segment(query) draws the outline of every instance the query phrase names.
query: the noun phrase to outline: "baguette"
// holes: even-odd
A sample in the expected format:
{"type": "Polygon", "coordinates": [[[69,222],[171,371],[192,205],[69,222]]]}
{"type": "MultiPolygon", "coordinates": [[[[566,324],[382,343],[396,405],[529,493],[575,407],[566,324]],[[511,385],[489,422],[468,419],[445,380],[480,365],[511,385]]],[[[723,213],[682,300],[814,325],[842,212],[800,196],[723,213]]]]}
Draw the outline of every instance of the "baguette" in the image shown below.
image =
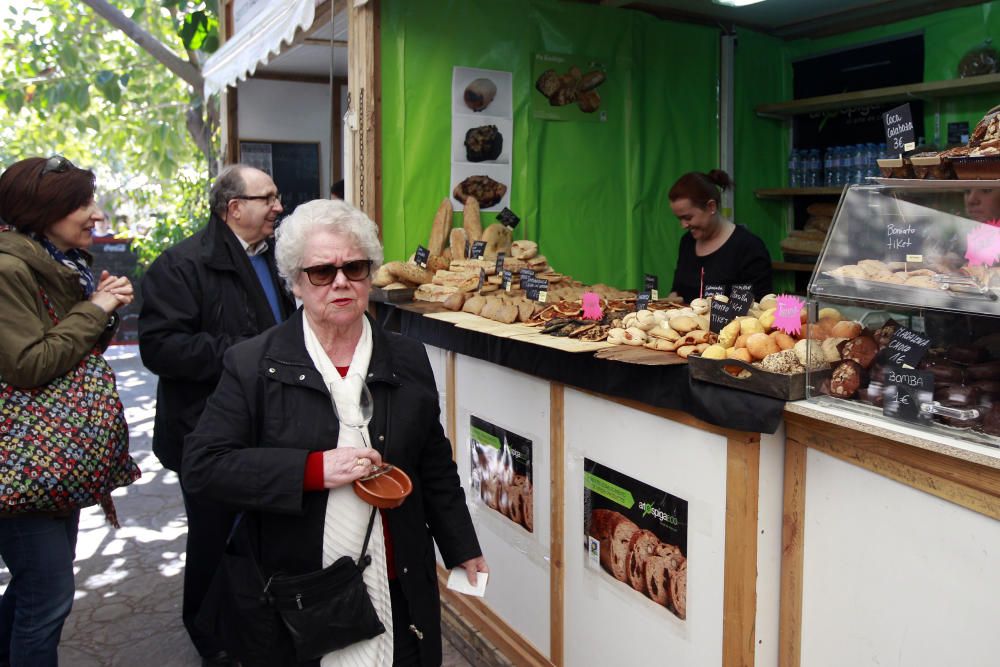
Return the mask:
{"type": "MultiPolygon", "coordinates": [[[[466,259],[467,241],[469,241],[466,230],[459,228],[453,228],[450,233],[449,239],[449,243],[451,251],[451,258],[453,261],[457,259],[461,260],[466,259]]],[[[447,266],[441,268],[448,268],[447,266]]]]}
{"type": "Polygon", "coordinates": [[[452,226],[453,212],[453,207],[450,198],[445,198],[442,202],[435,216],[428,244],[428,249],[431,255],[441,255],[444,249],[446,240],[449,232],[452,226]]]}
{"type": "Polygon", "coordinates": [[[483,236],[483,232],[480,214],[480,206],[478,201],[475,197],[469,196],[465,201],[463,215],[463,229],[466,237],[470,244],[475,241],[481,240],[483,236]]]}
{"type": "Polygon", "coordinates": [[[390,262],[385,265],[398,280],[413,283],[420,285],[432,282],[434,273],[415,264],[398,262],[390,262]]]}
{"type": "Polygon", "coordinates": [[[443,303],[452,295],[459,291],[456,287],[428,284],[422,284],[415,290],[414,299],[423,301],[443,303]]]}

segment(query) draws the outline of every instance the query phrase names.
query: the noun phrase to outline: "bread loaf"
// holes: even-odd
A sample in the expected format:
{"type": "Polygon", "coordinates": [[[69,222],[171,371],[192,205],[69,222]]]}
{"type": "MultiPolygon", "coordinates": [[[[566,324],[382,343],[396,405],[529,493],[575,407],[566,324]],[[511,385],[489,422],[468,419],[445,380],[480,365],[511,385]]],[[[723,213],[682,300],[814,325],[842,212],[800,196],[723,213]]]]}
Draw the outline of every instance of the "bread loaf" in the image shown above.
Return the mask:
{"type": "Polygon", "coordinates": [[[536,257],[538,253],[538,246],[534,241],[524,240],[520,240],[518,241],[514,241],[511,246],[511,253],[514,258],[526,260],[536,257]]]}
{"type": "Polygon", "coordinates": [[[466,300],[462,308],[462,312],[467,312],[476,315],[480,315],[484,305],[486,304],[486,297],[475,295],[466,300]]]}
{"type": "MultiPolygon", "coordinates": [[[[481,240],[483,235],[480,213],[480,206],[478,200],[471,196],[466,198],[463,213],[463,228],[465,236],[470,244],[475,241],[481,240]]],[[[456,256],[453,250],[453,256],[456,256]]]]}
{"type": "Polygon", "coordinates": [[[455,259],[462,260],[466,259],[467,244],[468,238],[465,230],[461,228],[454,228],[450,231],[449,240],[449,247],[451,251],[451,258],[453,262],[455,259]]]}
{"type": "Polygon", "coordinates": [[[634,536],[626,567],[628,582],[633,588],[641,593],[646,593],[645,568],[647,559],[655,555],[657,546],[661,543],[659,539],[653,532],[646,530],[640,530],[634,536]]]}
{"type": "Polygon", "coordinates": [[[423,301],[443,303],[450,296],[458,291],[456,287],[430,284],[422,284],[414,291],[414,299],[423,301]]]}
{"type": "Polygon", "coordinates": [[[671,602],[675,612],[679,618],[686,619],[686,589],[687,561],[685,560],[671,576],[670,587],[670,592],[671,602]]]}
{"type": "Polygon", "coordinates": [[[615,528],[607,545],[608,557],[604,556],[605,548],[602,542],[601,555],[602,564],[621,582],[627,582],[626,563],[630,548],[632,535],[639,530],[637,525],[625,518],[615,528]]]}
{"type": "Polygon", "coordinates": [[[450,198],[445,198],[442,202],[435,216],[428,244],[428,249],[431,255],[441,255],[449,232],[452,226],[453,212],[453,207],[450,198]]]}
{"type": "Polygon", "coordinates": [[[668,607],[670,603],[670,586],[671,570],[668,558],[662,556],[654,555],[646,559],[643,574],[646,595],[655,602],[663,606],[668,607]]]}
{"type": "Polygon", "coordinates": [[[483,231],[483,235],[480,240],[486,241],[486,246],[484,252],[484,257],[490,257],[495,258],[499,252],[503,252],[509,256],[512,242],[512,234],[511,230],[501,223],[494,223],[489,226],[483,231]]]}
{"type": "Polygon", "coordinates": [[[434,273],[431,271],[410,263],[402,262],[390,262],[386,265],[395,277],[399,280],[420,285],[432,282],[434,273]]]}

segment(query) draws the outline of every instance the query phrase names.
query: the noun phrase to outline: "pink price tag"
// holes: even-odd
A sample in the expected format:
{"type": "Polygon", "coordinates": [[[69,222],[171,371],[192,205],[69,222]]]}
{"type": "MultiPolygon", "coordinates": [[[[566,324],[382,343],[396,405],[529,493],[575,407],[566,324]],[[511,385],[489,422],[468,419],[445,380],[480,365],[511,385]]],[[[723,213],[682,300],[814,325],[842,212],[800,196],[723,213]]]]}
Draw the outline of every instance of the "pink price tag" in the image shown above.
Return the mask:
{"type": "Polygon", "coordinates": [[[583,319],[599,320],[602,319],[603,315],[600,305],[600,297],[597,293],[591,292],[585,292],[582,296],[583,319]]]}
{"type": "Polygon", "coordinates": [[[970,265],[993,266],[1000,258],[1000,228],[989,224],[979,224],[967,234],[967,248],[965,256],[970,265]]]}
{"type": "Polygon", "coordinates": [[[781,330],[791,335],[798,335],[802,333],[801,311],[804,305],[804,301],[800,298],[792,295],[781,295],[777,297],[777,305],[773,327],[781,330]]]}

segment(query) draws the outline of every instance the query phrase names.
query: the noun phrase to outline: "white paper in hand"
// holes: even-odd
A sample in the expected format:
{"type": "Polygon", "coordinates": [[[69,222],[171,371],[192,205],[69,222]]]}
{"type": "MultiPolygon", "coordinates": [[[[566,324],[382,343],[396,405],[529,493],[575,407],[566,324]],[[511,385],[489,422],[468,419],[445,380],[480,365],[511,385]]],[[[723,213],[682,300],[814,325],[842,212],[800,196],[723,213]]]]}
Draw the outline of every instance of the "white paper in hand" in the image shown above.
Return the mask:
{"type": "Polygon", "coordinates": [[[459,567],[451,570],[449,576],[447,584],[447,588],[460,593],[481,597],[484,595],[488,578],[488,573],[481,572],[477,573],[477,582],[475,586],[470,585],[466,571],[464,568],[459,567]]]}

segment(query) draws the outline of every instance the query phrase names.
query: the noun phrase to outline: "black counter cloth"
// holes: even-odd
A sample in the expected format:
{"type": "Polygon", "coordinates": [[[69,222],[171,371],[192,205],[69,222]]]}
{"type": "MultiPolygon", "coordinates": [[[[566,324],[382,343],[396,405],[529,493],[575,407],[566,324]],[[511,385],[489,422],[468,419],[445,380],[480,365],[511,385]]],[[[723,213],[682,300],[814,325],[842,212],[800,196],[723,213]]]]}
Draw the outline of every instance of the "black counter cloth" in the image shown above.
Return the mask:
{"type": "Polygon", "coordinates": [[[487,361],[506,368],[604,395],[638,401],[650,406],[679,410],[711,424],[732,429],[760,433],[774,433],[781,424],[785,401],[690,379],[687,365],[649,366],[599,359],[588,353],[571,353],[458,328],[450,324],[385,304],[378,304],[380,324],[433,346],[487,361]]]}
{"type": "Polygon", "coordinates": [[[701,296],[702,278],[701,272],[704,267],[704,285],[725,285],[727,296],[734,284],[752,284],[754,296],[758,300],[772,291],[772,262],[767,249],[762,241],[741,225],[736,225],[732,235],[717,251],[705,256],[697,256],[695,250],[695,240],[689,232],[683,235],[680,242],[672,289],[688,302],[701,296]]]}

